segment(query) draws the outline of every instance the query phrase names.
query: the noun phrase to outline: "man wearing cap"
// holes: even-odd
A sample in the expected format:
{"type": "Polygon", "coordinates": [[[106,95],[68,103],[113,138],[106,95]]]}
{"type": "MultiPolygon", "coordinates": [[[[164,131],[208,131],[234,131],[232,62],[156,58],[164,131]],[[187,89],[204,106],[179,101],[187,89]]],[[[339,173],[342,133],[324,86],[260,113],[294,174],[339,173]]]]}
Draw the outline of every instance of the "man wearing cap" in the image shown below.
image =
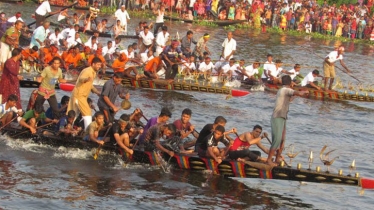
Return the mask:
{"type": "Polygon", "coordinates": [[[222,59],[227,61],[234,57],[233,56],[236,50],[236,40],[233,39],[232,36],[233,38],[232,32],[228,32],[227,35],[227,37],[222,44],[223,50],[222,48],[222,53],[221,55],[222,59]]]}
{"type": "Polygon", "coordinates": [[[194,55],[200,59],[201,60],[203,58],[204,54],[204,52],[209,52],[207,53],[211,54],[207,46],[207,42],[209,41],[210,37],[211,36],[207,33],[205,33],[199,40],[196,45],[194,51],[194,55]]]}
{"type": "Polygon", "coordinates": [[[18,20],[24,22],[22,18],[21,17],[21,12],[17,12],[15,15],[15,16],[10,17],[7,21],[7,22],[12,24],[12,25],[18,20]]]}
{"type": "Polygon", "coordinates": [[[100,96],[100,92],[93,86],[93,82],[96,77],[97,72],[98,72],[102,65],[102,61],[96,57],[92,59],[92,64],[90,67],[83,69],[78,78],[75,86],[72,92],[67,111],[74,110],[78,116],[81,112],[84,123],[85,129],[89,126],[92,121],[92,112],[87,100],[88,97],[91,91],[99,96],[100,96]]]}
{"type": "Polygon", "coordinates": [[[122,5],[121,8],[116,11],[115,14],[114,14],[118,21],[119,20],[120,20],[121,26],[124,30],[126,35],[127,33],[127,26],[128,22],[130,19],[129,15],[126,9],[126,6],[124,5],[122,5]]]}
{"type": "Polygon", "coordinates": [[[46,21],[47,22],[44,22],[42,26],[38,27],[33,33],[32,38],[31,36],[30,48],[34,46],[38,46],[36,47],[40,48],[43,46],[44,46],[44,42],[46,39],[47,38],[50,25],[50,22],[46,21]]]}
{"type": "Polygon", "coordinates": [[[115,102],[118,95],[121,99],[125,99],[129,101],[130,95],[128,90],[123,88],[122,85],[123,74],[116,72],[118,73],[114,73],[113,78],[107,81],[104,85],[100,96],[97,104],[99,108],[99,110],[103,112],[104,114],[106,124],[107,123],[113,122],[115,114],[121,109],[115,105],[115,102]]]}
{"type": "Polygon", "coordinates": [[[168,41],[170,34],[167,32],[168,30],[167,26],[162,26],[162,31],[157,34],[156,41],[156,46],[157,44],[156,51],[156,56],[158,56],[163,50],[166,45],[167,40],[168,41]]]}
{"type": "Polygon", "coordinates": [[[330,90],[332,89],[332,85],[334,81],[335,75],[336,77],[335,70],[335,62],[339,60],[340,60],[340,64],[346,69],[347,73],[350,73],[350,70],[348,69],[343,61],[344,46],[340,46],[337,50],[330,52],[325,58],[323,63],[324,75],[325,79],[324,84],[324,88],[325,92],[327,89],[327,85],[329,78],[330,80],[330,81],[328,89],[330,90]]]}
{"type": "Polygon", "coordinates": [[[163,60],[165,63],[167,67],[165,74],[165,79],[170,80],[174,80],[175,77],[178,72],[178,64],[182,61],[180,60],[185,59],[180,48],[177,46],[179,46],[179,42],[175,40],[173,40],[170,45],[164,48],[162,55],[163,60]]]}
{"type": "Polygon", "coordinates": [[[322,88],[318,86],[315,84],[315,77],[319,77],[323,78],[324,77],[320,75],[318,70],[313,70],[312,72],[308,73],[304,79],[302,80],[301,85],[301,86],[310,88],[314,88],[318,90],[319,90],[322,88]]]}
{"type": "Polygon", "coordinates": [[[47,13],[51,15],[59,13],[59,11],[51,12],[50,4],[48,0],[44,0],[42,4],[41,3],[37,9],[36,8],[35,14],[36,24],[36,28],[37,28],[42,25],[46,18],[45,17],[47,13]]]}

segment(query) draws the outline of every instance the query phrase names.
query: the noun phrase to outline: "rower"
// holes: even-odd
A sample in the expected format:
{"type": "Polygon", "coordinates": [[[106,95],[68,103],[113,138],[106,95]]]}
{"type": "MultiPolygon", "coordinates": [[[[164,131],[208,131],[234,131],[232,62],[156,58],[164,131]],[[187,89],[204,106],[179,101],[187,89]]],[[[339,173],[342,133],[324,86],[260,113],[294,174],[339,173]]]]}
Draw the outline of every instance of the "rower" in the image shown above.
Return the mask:
{"type": "Polygon", "coordinates": [[[298,84],[302,81],[299,79],[303,79],[303,77],[304,76],[300,75],[300,71],[301,67],[300,64],[295,64],[294,68],[288,71],[288,76],[289,74],[294,84],[298,84]]]}
{"type": "Polygon", "coordinates": [[[6,102],[4,104],[0,104],[0,126],[3,126],[7,124],[18,115],[18,116],[22,116],[23,114],[23,113],[22,109],[17,109],[16,105],[18,100],[18,98],[16,95],[12,94],[10,94],[6,102]]]}
{"type": "MultiPolygon", "coordinates": [[[[70,97],[65,95],[61,98],[60,103],[58,103],[58,111],[60,114],[60,116],[66,116],[67,108],[68,102],[69,104],[70,97]]],[[[52,119],[57,118],[54,115],[53,111],[51,107],[49,107],[46,111],[45,113],[48,118],[52,119]]]]}
{"type": "Polygon", "coordinates": [[[130,94],[128,90],[122,87],[122,83],[123,75],[122,73],[114,73],[112,78],[105,83],[102,89],[102,91],[97,104],[99,108],[100,111],[104,113],[106,123],[113,122],[115,114],[121,109],[115,105],[115,102],[118,96],[122,99],[129,100],[130,96],[130,94]]]}
{"type": "Polygon", "coordinates": [[[255,125],[252,131],[253,132],[246,132],[240,135],[234,140],[233,144],[230,148],[228,154],[230,158],[235,160],[242,161],[240,160],[260,161],[265,162],[267,158],[263,158],[254,152],[250,151],[249,148],[252,145],[258,145],[256,146],[268,155],[269,149],[264,146],[261,144],[261,140],[266,137],[267,137],[267,133],[265,131],[265,133],[261,135],[262,131],[262,127],[259,125],[255,125]]]}
{"type": "Polygon", "coordinates": [[[261,78],[264,83],[267,82],[267,81],[269,77],[268,73],[271,68],[274,68],[273,58],[271,54],[268,54],[267,56],[267,60],[264,64],[263,71],[261,78]]]}
{"type": "MultiPolygon", "coordinates": [[[[281,84],[281,78],[279,76],[280,73],[287,73],[286,70],[285,72],[281,66],[282,65],[282,61],[278,59],[278,60],[275,61],[275,65],[269,65],[268,68],[267,72],[268,78],[267,82],[270,84],[281,84]]],[[[264,70],[265,72],[265,69],[264,70]]]]}
{"type": "Polygon", "coordinates": [[[113,49],[113,41],[108,41],[106,47],[105,45],[102,49],[102,56],[107,60],[111,60],[111,55],[114,53],[115,49],[114,47],[113,49]]]}
{"type": "Polygon", "coordinates": [[[90,49],[95,51],[95,49],[96,51],[98,47],[97,44],[97,38],[96,36],[92,36],[88,41],[84,43],[84,45],[90,47],[90,49]]]}
{"type": "Polygon", "coordinates": [[[232,77],[237,75],[235,71],[236,69],[237,71],[238,65],[238,64],[234,63],[237,61],[233,58],[230,58],[229,63],[226,64],[222,66],[218,72],[218,76],[222,76],[223,74],[227,75],[227,77],[230,81],[232,77]]]}
{"type": "Polygon", "coordinates": [[[64,60],[65,64],[65,68],[67,71],[72,68],[77,68],[78,65],[83,59],[80,53],[79,48],[78,46],[73,46],[69,52],[64,60]]]}
{"type": "Polygon", "coordinates": [[[195,61],[195,57],[193,56],[189,57],[186,57],[186,60],[182,60],[183,64],[182,62],[181,72],[183,72],[183,74],[190,75],[195,71],[196,71],[195,61]]]}
{"type": "Polygon", "coordinates": [[[24,22],[22,18],[21,17],[21,12],[17,12],[14,16],[11,17],[6,21],[12,25],[14,25],[14,23],[18,20],[22,22],[24,22]]]}
{"type": "Polygon", "coordinates": [[[192,113],[193,112],[189,109],[187,108],[182,111],[181,118],[173,122],[174,126],[175,125],[177,133],[176,134],[178,140],[176,141],[177,143],[176,148],[177,146],[177,151],[175,150],[173,151],[178,152],[184,153],[186,152],[185,148],[189,148],[195,145],[196,141],[195,137],[197,139],[199,135],[196,131],[194,125],[191,124],[190,121],[192,113]],[[190,138],[188,137],[192,134],[194,138],[190,138]]]}
{"type": "Polygon", "coordinates": [[[140,143],[143,143],[147,133],[148,129],[154,125],[161,124],[166,124],[169,119],[170,117],[171,119],[172,114],[168,108],[164,107],[163,107],[158,117],[153,117],[150,119],[148,121],[145,127],[144,126],[144,131],[142,135],[139,138],[140,143]]]}
{"type": "Polygon", "coordinates": [[[67,113],[68,114],[59,119],[58,128],[59,135],[68,136],[76,136],[82,129],[82,128],[78,126],[74,126],[74,119],[76,118],[76,114],[74,110],[71,110],[67,113]]]}
{"type": "Polygon", "coordinates": [[[133,131],[134,130],[132,127],[130,120],[130,116],[126,114],[123,114],[116,123],[113,124],[112,131],[111,140],[115,141],[122,151],[123,150],[132,155],[134,151],[130,148],[130,137],[129,133],[133,131]]]}
{"type": "Polygon", "coordinates": [[[181,41],[181,49],[183,53],[187,58],[187,56],[191,56],[193,51],[192,50],[191,45],[192,43],[196,45],[197,44],[196,40],[193,39],[193,32],[190,30],[188,30],[186,36],[183,37],[181,41]]]}
{"type": "Polygon", "coordinates": [[[139,38],[138,42],[140,45],[140,53],[142,53],[146,51],[147,49],[151,49],[153,46],[154,38],[155,40],[153,33],[149,31],[149,27],[147,26],[145,26],[143,32],[142,30],[139,34],[139,38]]]}
{"type": "Polygon", "coordinates": [[[156,124],[148,129],[147,132],[143,133],[144,137],[144,150],[147,151],[157,152],[157,150],[163,152],[167,153],[170,157],[174,156],[174,151],[166,149],[160,142],[161,138],[165,138],[167,139],[174,135],[174,134],[176,130],[174,124],[156,124]]]}
{"type": "Polygon", "coordinates": [[[223,143],[226,147],[226,148],[229,147],[230,142],[226,139],[224,138],[225,128],[221,125],[217,125],[214,129],[212,133],[207,136],[198,144],[196,144],[196,149],[199,156],[200,157],[205,157],[212,158],[219,164],[223,161],[221,160],[226,158],[226,153],[225,149],[220,149],[217,147],[219,142],[223,143]]]}
{"type": "Polygon", "coordinates": [[[318,90],[321,90],[321,86],[320,88],[316,83],[315,78],[317,77],[321,77],[323,80],[323,76],[320,75],[318,70],[313,70],[313,71],[308,73],[304,79],[302,80],[301,85],[301,86],[310,88],[314,88],[318,90]]]}
{"type": "Polygon", "coordinates": [[[102,145],[106,142],[109,142],[110,138],[111,137],[106,137],[104,140],[102,136],[98,136],[101,134],[99,134],[101,130],[105,130],[109,129],[110,126],[112,126],[112,123],[109,123],[105,128],[104,125],[104,114],[101,112],[99,111],[95,113],[94,117],[94,121],[90,123],[86,130],[86,134],[87,134],[83,139],[87,141],[91,141],[95,142],[100,145],[102,145]]]}
{"type": "Polygon", "coordinates": [[[157,56],[150,60],[144,67],[144,75],[149,78],[154,79],[158,79],[159,77],[158,73],[164,66],[163,62],[161,58],[162,55],[158,56],[157,56]]]}
{"type": "Polygon", "coordinates": [[[151,60],[154,58],[153,54],[153,50],[148,50],[148,52],[145,52],[140,54],[141,64],[145,65],[151,60]]]}
{"type": "Polygon", "coordinates": [[[340,60],[340,64],[346,69],[347,73],[350,73],[350,71],[347,67],[343,61],[343,56],[344,50],[345,50],[343,46],[340,46],[337,50],[330,52],[325,58],[323,63],[324,71],[324,79],[325,77],[324,86],[324,90],[327,90],[327,85],[329,78],[330,80],[330,81],[328,89],[330,90],[332,89],[332,85],[334,81],[335,75],[336,77],[335,70],[335,62],[339,60],[340,60]]]}
{"type": "Polygon", "coordinates": [[[243,67],[239,68],[238,68],[241,72],[243,75],[243,79],[246,83],[247,84],[254,84],[258,82],[260,80],[255,78],[257,77],[258,78],[259,71],[258,68],[260,66],[260,62],[259,61],[255,61],[253,64],[246,67],[244,67],[244,66],[244,62],[246,62],[242,59],[241,61],[240,59],[239,65],[243,67]]]}
{"type": "Polygon", "coordinates": [[[36,28],[38,28],[40,26],[45,22],[46,18],[46,14],[53,15],[58,13],[61,11],[57,11],[53,12],[51,10],[50,4],[48,0],[44,0],[42,4],[41,3],[37,9],[36,8],[35,14],[36,24],[36,28]]]}
{"type": "Polygon", "coordinates": [[[200,63],[199,67],[198,68],[199,72],[203,73],[205,78],[206,78],[206,76],[211,74],[213,70],[214,66],[215,65],[211,62],[211,58],[209,57],[205,57],[204,60],[204,62],[200,63]]]}
{"type": "Polygon", "coordinates": [[[162,31],[157,34],[156,39],[156,50],[155,55],[158,56],[163,50],[166,46],[166,44],[169,39],[170,33],[169,35],[167,26],[162,26],[162,31]]]}
{"type": "Polygon", "coordinates": [[[43,25],[36,28],[36,29],[33,33],[32,37],[31,38],[30,47],[36,46],[39,48],[40,48],[45,45],[45,41],[48,36],[50,24],[50,22],[46,21],[47,22],[43,22],[43,25]]]}
{"type": "Polygon", "coordinates": [[[171,43],[171,45],[165,47],[163,51],[162,56],[163,60],[166,65],[165,79],[170,80],[168,81],[173,81],[175,77],[178,72],[178,65],[181,61],[181,59],[184,59],[184,54],[183,56],[182,52],[178,46],[179,46],[179,42],[175,40],[174,39],[171,43]]]}
{"type": "Polygon", "coordinates": [[[62,33],[60,33],[60,29],[59,28],[55,28],[55,29],[54,33],[51,33],[48,38],[50,44],[55,44],[53,45],[59,46],[60,44],[60,40],[64,39],[62,35],[62,33]]]}
{"type": "Polygon", "coordinates": [[[24,49],[21,51],[22,57],[23,55],[23,60],[28,62],[31,65],[29,66],[33,66],[34,63],[38,63],[39,57],[38,50],[40,49],[36,46],[32,46],[34,47],[28,49],[24,49]]]}
{"type": "Polygon", "coordinates": [[[37,124],[41,121],[46,122],[44,123],[49,123],[51,122],[56,123],[59,121],[56,119],[52,120],[52,119],[46,117],[44,111],[43,106],[35,106],[34,108],[26,112],[19,121],[19,125],[28,129],[29,129],[32,134],[35,134],[37,130],[37,124]]]}

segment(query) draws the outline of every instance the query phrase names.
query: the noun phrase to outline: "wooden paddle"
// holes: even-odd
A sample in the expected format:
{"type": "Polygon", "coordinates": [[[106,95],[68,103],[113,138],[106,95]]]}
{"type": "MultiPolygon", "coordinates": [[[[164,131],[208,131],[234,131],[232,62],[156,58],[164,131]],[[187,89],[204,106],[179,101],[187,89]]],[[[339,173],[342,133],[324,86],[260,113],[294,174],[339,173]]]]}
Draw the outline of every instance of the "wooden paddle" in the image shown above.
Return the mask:
{"type": "MultiPolygon", "coordinates": [[[[70,8],[78,4],[78,2],[74,2],[74,3],[65,7],[62,8],[62,10],[61,8],[59,12],[63,11],[65,9],[70,8]]],[[[44,17],[47,18],[48,18],[56,14],[59,14],[57,13],[53,14],[50,14],[44,17]]],[[[37,22],[35,21],[27,25],[29,28],[32,24],[33,25],[37,22]]]]}
{"type": "MultiPolygon", "coordinates": [[[[12,136],[11,137],[11,138],[15,138],[15,137],[25,133],[30,132],[29,128],[28,130],[25,131],[14,135],[12,136]]],[[[41,126],[35,128],[37,131],[37,129],[45,127],[50,125],[54,123],[55,122],[52,122],[45,124],[41,126]]]]}
{"type": "MultiPolygon", "coordinates": [[[[101,149],[103,145],[104,144],[100,145],[98,146],[100,147],[98,147],[96,152],[93,157],[95,160],[97,159],[101,149]]],[[[107,129],[107,130],[103,138],[103,141],[105,141],[105,139],[110,130],[110,129],[112,126],[111,124],[107,129]]]]}
{"type": "Polygon", "coordinates": [[[12,121],[10,121],[1,127],[0,130],[1,130],[11,123],[12,122],[18,117],[18,115],[12,119],[10,120],[12,121]]]}

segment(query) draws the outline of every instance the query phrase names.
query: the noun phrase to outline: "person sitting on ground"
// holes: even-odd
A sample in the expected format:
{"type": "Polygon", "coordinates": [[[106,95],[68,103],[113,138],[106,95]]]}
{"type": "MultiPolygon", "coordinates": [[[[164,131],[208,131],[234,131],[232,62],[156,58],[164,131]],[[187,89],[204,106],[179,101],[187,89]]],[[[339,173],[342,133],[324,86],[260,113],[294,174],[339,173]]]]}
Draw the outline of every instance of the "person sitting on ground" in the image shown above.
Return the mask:
{"type": "Polygon", "coordinates": [[[207,157],[212,158],[219,164],[221,163],[223,159],[225,159],[227,151],[228,150],[222,149],[224,148],[218,149],[218,143],[220,142],[222,143],[227,147],[225,148],[229,147],[230,143],[225,137],[224,139],[225,128],[221,125],[217,125],[212,133],[205,137],[201,143],[197,145],[197,150],[199,157],[207,157]]]}
{"type": "Polygon", "coordinates": [[[29,129],[32,134],[35,134],[37,130],[36,131],[38,123],[42,121],[46,123],[50,123],[51,122],[56,123],[59,121],[56,119],[52,120],[52,119],[46,117],[44,111],[43,106],[36,106],[35,108],[28,111],[19,119],[19,125],[28,129],[29,129]]]}
{"type": "Polygon", "coordinates": [[[170,117],[171,119],[172,114],[168,108],[164,107],[163,107],[158,117],[153,117],[150,119],[148,121],[145,127],[144,126],[144,131],[142,135],[139,138],[140,143],[143,143],[144,141],[145,136],[149,128],[154,125],[159,124],[166,124],[170,117]]]}
{"type": "Polygon", "coordinates": [[[313,70],[313,71],[308,73],[304,79],[302,80],[301,85],[301,86],[310,88],[314,88],[318,90],[322,90],[320,89],[322,88],[317,85],[318,84],[317,81],[313,81],[315,80],[315,77],[321,77],[323,80],[323,76],[320,75],[318,70],[313,70]]]}
{"type": "Polygon", "coordinates": [[[148,129],[145,133],[144,142],[145,148],[144,146],[145,151],[155,151],[159,150],[159,151],[167,153],[170,156],[174,156],[174,151],[166,149],[160,142],[161,137],[162,138],[167,139],[174,135],[175,131],[176,131],[175,126],[174,124],[156,124],[148,129]]]}
{"type": "Polygon", "coordinates": [[[75,136],[83,129],[80,127],[74,126],[74,120],[76,116],[76,114],[74,110],[70,110],[67,114],[67,115],[60,118],[58,125],[58,130],[60,135],[69,136],[75,136]]]}
{"type": "Polygon", "coordinates": [[[261,135],[262,131],[262,127],[258,125],[255,125],[252,131],[253,132],[246,132],[240,135],[234,140],[233,144],[230,148],[228,154],[231,159],[234,159],[240,161],[248,160],[253,161],[258,161],[265,162],[267,158],[263,158],[255,152],[250,151],[249,148],[252,145],[256,145],[263,151],[268,155],[269,149],[265,147],[261,144],[261,139],[265,138],[267,136],[267,132],[261,135]]]}
{"type": "Polygon", "coordinates": [[[12,94],[8,96],[7,102],[3,103],[5,104],[0,104],[0,126],[3,126],[7,124],[18,115],[18,116],[22,116],[23,113],[21,109],[17,109],[16,104],[18,100],[18,98],[16,95],[12,94]]]}
{"type": "Polygon", "coordinates": [[[118,122],[113,125],[111,139],[115,141],[120,148],[121,152],[125,152],[131,155],[132,155],[134,151],[130,148],[130,136],[129,132],[133,132],[134,129],[131,124],[130,119],[130,115],[126,114],[122,114],[118,121],[118,122]]]}
{"type": "Polygon", "coordinates": [[[107,136],[104,140],[102,136],[99,136],[100,131],[103,130],[107,131],[112,124],[110,123],[109,122],[108,126],[104,127],[104,113],[103,113],[100,111],[99,111],[95,113],[94,117],[94,121],[90,123],[86,130],[86,135],[84,138],[84,140],[88,141],[92,141],[97,143],[97,144],[102,145],[106,142],[107,142],[111,139],[108,137],[107,136]]]}
{"type": "MultiPolygon", "coordinates": [[[[58,103],[58,111],[61,117],[65,115],[67,110],[67,106],[69,102],[70,98],[69,96],[64,95],[61,99],[60,103],[58,103]]],[[[51,107],[50,107],[46,110],[45,114],[47,115],[45,116],[51,119],[54,119],[55,117],[53,113],[53,111],[51,107]]]]}

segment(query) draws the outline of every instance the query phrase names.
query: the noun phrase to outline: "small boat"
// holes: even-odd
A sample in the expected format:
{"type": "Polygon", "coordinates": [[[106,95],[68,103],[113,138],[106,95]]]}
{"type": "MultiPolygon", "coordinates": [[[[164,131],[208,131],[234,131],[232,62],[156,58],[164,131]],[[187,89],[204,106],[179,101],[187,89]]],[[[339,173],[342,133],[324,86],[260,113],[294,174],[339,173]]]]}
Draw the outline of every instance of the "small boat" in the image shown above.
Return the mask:
{"type": "MultiPolygon", "coordinates": [[[[40,84],[40,82],[38,82],[32,79],[23,79],[25,80],[21,80],[19,81],[21,89],[22,88],[39,88],[40,84]]],[[[55,89],[60,89],[59,85],[57,83],[55,86],[55,89]]]]}
{"type": "Polygon", "coordinates": [[[188,23],[194,23],[203,22],[215,24],[219,26],[226,26],[238,24],[243,23],[248,21],[246,20],[211,20],[213,21],[207,20],[193,20],[180,18],[178,17],[165,16],[163,17],[167,20],[178,21],[182,21],[188,23]]]}
{"type": "MultiPolygon", "coordinates": [[[[357,101],[370,102],[374,102],[374,92],[363,92],[348,90],[328,90],[326,91],[322,90],[318,90],[313,88],[299,87],[297,86],[292,89],[296,90],[309,91],[309,95],[306,97],[319,100],[346,100],[357,101]]],[[[265,90],[273,92],[277,92],[282,86],[281,85],[277,85],[265,83],[265,90]]]]}
{"type": "MultiPolygon", "coordinates": [[[[211,170],[216,174],[228,177],[251,178],[284,180],[323,183],[342,185],[358,186],[364,189],[374,189],[374,179],[359,177],[358,172],[354,175],[343,175],[342,171],[337,174],[329,172],[321,172],[318,168],[317,170],[307,169],[302,169],[301,165],[295,168],[293,167],[280,166],[272,167],[263,163],[246,161],[240,162],[235,160],[227,159],[223,160],[221,164],[217,164],[214,159],[208,158],[202,158],[192,154],[175,154],[171,158],[167,153],[161,152],[144,151],[140,148],[134,148],[134,153],[131,158],[127,154],[122,152],[116,144],[112,142],[107,142],[100,149],[120,154],[124,161],[129,162],[129,161],[154,165],[161,165],[165,163],[170,163],[170,165],[177,169],[198,171],[211,170]]],[[[35,136],[27,132],[21,134],[22,130],[8,126],[2,130],[3,136],[6,132],[10,138],[17,136],[17,139],[31,139],[36,142],[51,145],[56,147],[63,146],[90,150],[98,148],[98,144],[90,141],[84,141],[79,137],[66,137],[55,135],[45,135],[40,132],[35,136]]]]}

